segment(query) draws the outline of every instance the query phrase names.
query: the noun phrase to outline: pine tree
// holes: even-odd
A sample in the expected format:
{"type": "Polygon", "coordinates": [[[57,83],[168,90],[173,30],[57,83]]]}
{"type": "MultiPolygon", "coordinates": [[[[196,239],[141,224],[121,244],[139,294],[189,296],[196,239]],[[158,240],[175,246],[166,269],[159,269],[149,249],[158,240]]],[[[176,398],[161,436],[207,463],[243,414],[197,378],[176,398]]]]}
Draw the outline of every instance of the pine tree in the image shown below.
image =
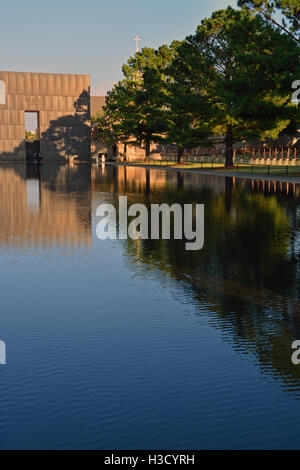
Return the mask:
{"type": "Polygon", "coordinates": [[[223,135],[226,148],[226,167],[233,167],[233,143],[253,137],[261,139],[276,138],[295,118],[297,110],[291,100],[291,84],[297,77],[297,68],[299,53],[299,47],[296,41],[286,34],[263,21],[259,16],[250,15],[245,11],[239,11],[229,8],[214,12],[210,19],[204,19],[194,35],[188,37],[184,43],[178,48],[176,58],[177,65],[174,70],[174,78],[178,77],[178,71],[182,71],[180,79],[182,86],[189,87],[193,97],[198,96],[201,103],[205,102],[205,109],[209,110],[198,122],[199,127],[207,127],[212,135],[223,135]]]}
{"type": "Polygon", "coordinates": [[[239,0],[238,5],[245,9],[259,15],[265,20],[280,28],[295,39],[299,41],[300,27],[300,5],[299,0],[239,0]],[[282,16],[282,21],[278,20],[277,15],[279,11],[282,16]]]}
{"type": "Polygon", "coordinates": [[[174,52],[179,43],[175,41],[170,47],[166,46],[162,46],[157,50],[149,48],[143,48],[141,52],[130,58],[127,64],[123,66],[123,72],[125,76],[124,85],[130,92],[131,100],[132,98],[130,109],[127,109],[126,119],[130,130],[130,135],[134,138],[137,143],[144,146],[146,159],[150,159],[150,148],[151,142],[161,142],[167,129],[165,117],[166,93],[166,82],[165,71],[167,66],[171,63],[174,52]]]}

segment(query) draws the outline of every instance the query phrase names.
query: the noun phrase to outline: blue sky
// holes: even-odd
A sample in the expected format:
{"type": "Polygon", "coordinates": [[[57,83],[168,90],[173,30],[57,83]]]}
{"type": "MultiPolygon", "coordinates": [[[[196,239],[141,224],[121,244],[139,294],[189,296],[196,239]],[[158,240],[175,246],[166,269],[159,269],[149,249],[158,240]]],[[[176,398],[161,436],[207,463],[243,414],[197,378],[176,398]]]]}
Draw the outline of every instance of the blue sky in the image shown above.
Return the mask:
{"type": "Polygon", "coordinates": [[[137,34],[142,38],[141,46],[157,47],[162,44],[168,44],[175,39],[182,39],[187,35],[195,31],[202,18],[210,15],[213,10],[224,8],[229,4],[236,6],[236,0],[83,0],[10,0],[1,4],[0,27],[0,70],[64,73],[87,73],[91,75],[92,93],[101,95],[122,77],[121,66],[135,51],[135,43],[133,39],[137,34]]]}

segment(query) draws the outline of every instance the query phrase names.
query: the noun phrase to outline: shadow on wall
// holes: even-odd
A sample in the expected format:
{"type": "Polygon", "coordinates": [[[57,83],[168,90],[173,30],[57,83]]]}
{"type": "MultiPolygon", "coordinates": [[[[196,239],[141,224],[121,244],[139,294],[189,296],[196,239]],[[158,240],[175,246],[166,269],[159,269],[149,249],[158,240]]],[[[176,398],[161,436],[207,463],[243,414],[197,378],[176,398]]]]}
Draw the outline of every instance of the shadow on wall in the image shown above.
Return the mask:
{"type": "MultiPolygon", "coordinates": [[[[81,94],[78,99],[74,101],[74,114],[65,115],[51,121],[47,130],[41,134],[40,138],[41,144],[41,150],[43,157],[43,161],[50,161],[52,160],[65,162],[75,158],[81,161],[89,161],[91,149],[90,122],[90,91],[84,90],[81,94]]],[[[24,130],[24,140],[19,146],[15,148],[13,152],[6,152],[0,153],[0,160],[5,161],[26,160],[25,141],[25,128],[24,130]]]]}

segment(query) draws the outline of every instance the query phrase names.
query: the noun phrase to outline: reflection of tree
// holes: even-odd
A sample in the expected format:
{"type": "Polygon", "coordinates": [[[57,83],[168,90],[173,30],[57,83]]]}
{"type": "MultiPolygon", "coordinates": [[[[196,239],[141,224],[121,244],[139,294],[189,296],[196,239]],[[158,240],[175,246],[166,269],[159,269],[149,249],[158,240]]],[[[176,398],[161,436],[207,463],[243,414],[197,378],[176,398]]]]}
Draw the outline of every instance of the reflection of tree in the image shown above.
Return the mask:
{"type": "MultiPolygon", "coordinates": [[[[223,184],[223,191],[216,190],[212,185],[198,184],[198,189],[183,190],[183,180],[175,174],[171,182],[167,173],[164,186],[156,187],[160,172],[151,172],[151,189],[149,193],[146,175],[142,183],[130,178],[128,172],[126,181],[128,193],[138,195],[138,201],[147,204],[157,202],[205,203],[205,248],[198,252],[186,252],[184,246],[184,241],[173,241],[154,240],[136,242],[129,240],[125,242],[125,255],[128,263],[135,271],[137,262],[145,264],[148,269],[157,269],[179,281],[184,288],[199,305],[206,306],[208,320],[214,327],[224,331],[224,339],[232,341],[235,348],[241,352],[254,354],[262,370],[289,385],[300,385],[300,369],[291,364],[291,344],[294,339],[300,339],[299,274],[294,254],[290,248],[294,233],[295,219],[300,220],[297,216],[297,200],[279,195],[252,191],[250,183],[235,183],[229,178],[223,184]]],[[[110,179],[109,173],[104,184],[109,191],[110,179]]],[[[119,181],[119,192],[123,182],[119,181]]],[[[189,176],[185,175],[184,184],[189,176]]]]}

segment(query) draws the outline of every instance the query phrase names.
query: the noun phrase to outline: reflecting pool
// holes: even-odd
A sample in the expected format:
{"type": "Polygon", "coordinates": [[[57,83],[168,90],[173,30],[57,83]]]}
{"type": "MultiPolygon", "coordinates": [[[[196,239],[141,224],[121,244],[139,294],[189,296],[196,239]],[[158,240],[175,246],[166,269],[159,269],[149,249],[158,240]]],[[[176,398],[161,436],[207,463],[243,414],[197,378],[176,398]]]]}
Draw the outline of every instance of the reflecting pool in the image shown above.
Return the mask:
{"type": "Polygon", "coordinates": [[[300,249],[300,185],[236,179],[201,174],[118,166],[7,165],[0,165],[0,274],[1,288],[0,339],[6,342],[8,364],[0,366],[0,448],[165,449],[300,448],[300,366],[292,365],[292,341],[300,340],[299,271],[300,249]],[[185,240],[98,240],[96,208],[104,202],[117,205],[119,195],[128,195],[128,203],[205,204],[205,246],[200,252],[185,251],[185,240]]]}

